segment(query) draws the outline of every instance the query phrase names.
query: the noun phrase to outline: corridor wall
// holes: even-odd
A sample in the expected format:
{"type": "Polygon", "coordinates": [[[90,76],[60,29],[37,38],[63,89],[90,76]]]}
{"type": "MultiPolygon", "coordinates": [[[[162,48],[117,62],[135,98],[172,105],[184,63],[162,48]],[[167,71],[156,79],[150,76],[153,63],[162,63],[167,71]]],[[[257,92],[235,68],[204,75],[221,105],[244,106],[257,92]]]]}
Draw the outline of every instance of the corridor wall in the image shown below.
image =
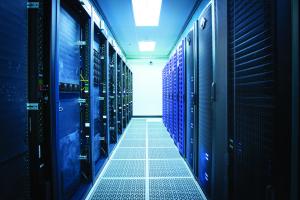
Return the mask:
{"type": "Polygon", "coordinates": [[[161,72],[167,59],[128,59],[128,64],[133,73],[133,94],[134,92],[133,99],[133,116],[162,116],[162,83],[161,72]],[[151,60],[152,64],[149,64],[151,60]]]}

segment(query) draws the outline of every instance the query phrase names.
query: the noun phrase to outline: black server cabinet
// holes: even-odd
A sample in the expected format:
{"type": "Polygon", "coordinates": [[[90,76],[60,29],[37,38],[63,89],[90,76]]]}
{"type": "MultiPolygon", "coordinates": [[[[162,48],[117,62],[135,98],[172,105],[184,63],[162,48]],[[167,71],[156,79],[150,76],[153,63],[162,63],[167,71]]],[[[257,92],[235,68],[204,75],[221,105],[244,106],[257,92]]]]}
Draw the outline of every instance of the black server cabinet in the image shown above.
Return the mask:
{"type": "Polygon", "coordinates": [[[28,2],[28,37],[29,41],[28,46],[28,71],[29,75],[28,86],[28,104],[29,108],[28,113],[29,130],[30,134],[29,140],[30,146],[31,190],[31,198],[36,199],[45,199],[50,198],[53,191],[53,188],[51,184],[55,180],[52,165],[53,165],[52,158],[54,154],[51,150],[52,140],[51,134],[50,117],[50,68],[45,66],[50,66],[50,55],[49,53],[51,41],[50,32],[48,27],[51,16],[56,12],[51,12],[52,6],[50,3],[42,1],[32,1],[28,2]]]}
{"type": "Polygon", "coordinates": [[[59,102],[58,108],[57,135],[57,144],[56,148],[58,163],[58,179],[61,191],[59,196],[64,199],[76,197],[80,197],[84,191],[81,189],[91,182],[91,158],[91,102],[91,94],[93,82],[90,78],[90,74],[92,69],[90,60],[91,34],[91,22],[90,17],[80,5],[82,4],[69,1],[61,1],[58,10],[58,40],[57,38],[58,54],[57,79],[59,86],[59,92],[58,96],[59,102]]]}
{"type": "Polygon", "coordinates": [[[186,159],[188,164],[190,168],[196,172],[195,158],[196,148],[196,140],[195,136],[197,132],[197,90],[196,92],[197,84],[196,86],[197,80],[197,68],[195,67],[196,63],[195,57],[195,50],[196,46],[195,35],[196,34],[193,28],[188,34],[185,40],[185,45],[186,65],[185,63],[186,71],[186,77],[185,81],[186,85],[186,159]]]}
{"type": "Polygon", "coordinates": [[[215,97],[215,84],[213,81],[213,61],[212,38],[212,5],[210,4],[203,11],[199,19],[197,24],[198,28],[198,53],[197,51],[198,57],[198,145],[198,177],[199,183],[202,189],[209,199],[211,194],[212,164],[212,142],[213,112],[213,104],[215,97]]]}
{"type": "MultiPolygon", "coordinates": [[[[0,3],[0,24],[1,28],[0,35],[0,77],[1,81],[0,92],[0,117],[1,123],[0,146],[0,167],[1,185],[0,190],[1,198],[6,199],[23,199],[30,198],[29,190],[30,188],[29,181],[29,157],[28,138],[30,131],[27,125],[27,115],[26,104],[28,100],[28,91],[27,86],[28,80],[27,59],[27,47],[28,43],[27,36],[27,9],[26,5],[27,1],[16,1],[2,0],[0,3]]],[[[31,110],[30,103],[28,108],[31,110]]]]}
{"type": "Polygon", "coordinates": [[[117,54],[112,45],[110,43],[109,46],[109,80],[108,84],[109,94],[109,119],[110,139],[110,143],[112,147],[113,145],[113,144],[117,143],[118,138],[117,129],[117,75],[117,54]]]}
{"type": "Polygon", "coordinates": [[[109,154],[109,124],[108,93],[108,74],[109,70],[108,57],[108,42],[106,38],[98,26],[94,23],[94,41],[93,45],[94,57],[94,82],[95,106],[94,110],[95,114],[94,125],[94,145],[93,156],[95,177],[105,162],[109,154]]]}
{"type": "Polygon", "coordinates": [[[127,125],[126,120],[126,75],[125,77],[126,64],[124,63],[122,67],[122,119],[123,129],[125,129],[127,125]]]}
{"type": "Polygon", "coordinates": [[[117,65],[117,101],[117,112],[118,117],[117,122],[117,131],[119,135],[122,134],[123,130],[123,122],[122,118],[123,114],[123,96],[122,92],[123,84],[123,75],[122,77],[123,69],[123,62],[120,56],[118,54],[117,65]]]}
{"type": "Polygon", "coordinates": [[[125,99],[124,97],[125,101],[124,105],[125,107],[125,123],[128,124],[129,120],[129,115],[128,117],[129,112],[129,108],[128,104],[129,100],[129,74],[128,67],[126,64],[124,73],[125,79],[125,99]]]}
{"type": "Polygon", "coordinates": [[[262,0],[246,1],[228,0],[228,89],[229,129],[228,133],[230,158],[229,163],[230,168],[229,181],[229,199],[256,199],[260,200],[277,199],[290,199],[290,161],[291,121],[291,36],[290,1],[262,0]]]}
{"type": "Polygon", "coordinates": [[[133,74],[131,70],[129,69],[130,74],[129,79],[129,92],[130,90],[129,95],[129,121],[131,120],[133,113],[133,74]]]}

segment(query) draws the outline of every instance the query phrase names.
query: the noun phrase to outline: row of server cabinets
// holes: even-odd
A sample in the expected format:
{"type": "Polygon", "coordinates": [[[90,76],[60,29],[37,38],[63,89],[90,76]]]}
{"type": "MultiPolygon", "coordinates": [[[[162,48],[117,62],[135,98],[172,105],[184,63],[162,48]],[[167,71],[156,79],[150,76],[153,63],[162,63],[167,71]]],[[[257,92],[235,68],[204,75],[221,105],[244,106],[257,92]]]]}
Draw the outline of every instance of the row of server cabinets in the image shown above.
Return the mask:
{"type": "Polygon", "coordinates": [[[182,41],[175,48],[162,72],[163,86],[163,121],[180,153],[185,159],[195,176],[207,199],[254,200],[274,200],[293,198],[291,193],[293,175],[298,169],[292,170],[291,145],[292,140],[291,107],[292,70],[291,63],[291,36],[290,1],[251,0],[230,0],[226,1],[204,1],[203,10],[194,25],[182,41]]]}
{"type": "Polygon", "coordinates": [[[92,186],[118,140],[132,117],[132,73],[124,61],[107,38],[100,24],[100,18],[88,1],[74,1],[68,0],[54,1],[42,0],[33,2],[1,0],[0,5],[1,42],[0,53],[0,66],[1,90],[0,115],[1,127],[0,144],[1,148],[0,165],[1,185],[0,189],[1,199],[81,199],[92,186]]]}

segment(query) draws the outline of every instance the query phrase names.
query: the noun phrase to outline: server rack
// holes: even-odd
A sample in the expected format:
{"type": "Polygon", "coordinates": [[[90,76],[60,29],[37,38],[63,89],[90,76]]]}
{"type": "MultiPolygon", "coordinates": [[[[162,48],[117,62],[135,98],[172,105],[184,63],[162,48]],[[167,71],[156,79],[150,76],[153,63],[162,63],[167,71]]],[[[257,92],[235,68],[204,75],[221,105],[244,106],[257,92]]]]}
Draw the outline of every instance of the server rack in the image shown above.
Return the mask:
{"type": "Polygon", "coordinates": [[[163,108],[164,106],[163,112],[164,110],[163,117],[163,122],[166,128],[168,126],[167,122],[168,118],[168,102],[167,104],[168,98],[168,91],[167,84],[168,86],[167,77],[167,67],[168,63],[167,63],[164,68],[163,71],[163,75],[162,73],[163,77],[163,108]]]}
{"type": "Polygon", "coordinates": [[[122,73],[123,80],[122,78],[123,85],[121,86],[123,86],[122,90],[123,94],[122,93],[123,102],[123,106],[122,104],[123,109],[123,113],[122,118],[124,127],[128,126],[127,125],[127,108],[126,104],[127,100],[127,74],[126,67],[127,67],[124,62],[122,73]]]}
{"type": "Polygon", "coordinates": [[[112,45],[110,43],[109,46],[109,80],[108,84],[109,94],[109,120],[110,126],[109,124],[110,134],[110,140],[111,150],[115,143],[116,144],[118,139],[117,128],[117,54],[112,45]]]}
{"type": "Polygon", "coordinates": [[[165,105],[166,99],[166,88],[165,73],[165,66],[162,71],[162,120],[165,126],[166,107],[166,103],[165,105]]]}
{"type": "Polygon", "coordinates": [[[178,48],[177,52],[178,52],[178,101],[179,101],[178,108],[178,148],[180,153],[184,158],[185,156],[185,139],[186,141],[185,135],[186,131],[185,127],[186,117],[185,110],[186,112],[185,106],[186,102],[185,97],[186,93],[185,88],[185,64],[184,45],[184,41],[182,41],[178,48]]]}
{"type": "Polygon", "coordinates": [[[261,0],[240,2],[231,0],[228,3],[228,75],[229,111],[228,115],[229,123],[228,139],[230,156],[229,163],[230,168],[229,179],[229,199],[290,199],[290,170],[291,122],[291,34],[290,1],[269,1],[261,0]]]}
{"type": "Polygon", "coordinates": [[[168,130],[172,138],[173,131],[172,133],[173,127],[173,101],[172,80],[172,60],[170,60],[168,66],[168,74],[167,78],[168,82],[168,130]]]}
{"type": "Polygon", "coordinates": [[[172,72],[171,76],[172,84],[172,98],[173,114],[172,112],[173,117],[172,125],[172,131],[171,129],[173,140],[177,147],[178,143],[178,104],[178,96],[179,98],[178,89],[178,75],[177,56],[177,50],[176,50],[172,58],[172,72]]]}
{"type": "Polygon", "coordinates": [[[56,76],[55,80],[59,88],[57,96],[58,100],[57,111],[57,130],[56,147],[58,163],[58,184],[60,188],[59,198],[77,198],[81,197],[92,180],[91,145],[91,118],[93,117],[91,114],[92,98],[91,94],[93,81],[91,78],[92,67],[90,58],[91,44],[91,21],[90,14],[85,11],[80,3],[76,3],[67,1],[61,1],[57,11],[59,18],[57,26],[58,33],[57,50],[58,68],[56,68],[56,76]]]}
{"type": "Polygon", "coordinates": [[[131,70],[129,68],[130,74],[129,84],[130,88],[129,99],[130,99],[129,104],[129,121],[130,121],[133,115],[133,74],[131,70]]]}
{"type": "Polygon", "coordinates": [[[131,86],[130,79],[131,81],[130,76],[130,71],[127,65],[125,67],[125,116],[126,124],[128,124],[130,120],[130,88],[131,86]]]}
{"type": "Polygon", "coordinates": [[[196,36],[195,28],[192,28],[188,34],[185,39],[185,58],[186,72],[185,76],[186,80],[185,82],[186,86],[185,85],[186,93],[186,150],[186,159],[189,166],[194,172],[197,171],[196,162],[195,158],[197,150],[196,141],[197,143],[196,137],[197,131],[198,133],[197,126],[197,106],[198,102],[197,95],[197,71],[196,64],[197,60],[195,54],[196,44],[195,34],[196,36]]]}
{"type": "Polygon", "coordinates": [[[123,84],[123,78],[122,73],[123,65],[123,61],[122,61],[120,56],[118,54],[117,65],[117,100],[117,109],[118,113],[117,124],[117,130],[118,134],[122,134],[123,130],[123,119],[122,121],[123,113],[123,96],[122,92],[123,84]]]}
{"type": "Polygon", "coordinates": [[[184,74],[185,68],[183,46],[183,41],[182,43],[171,57],[167,64],[165,66],[162,72],[162,76],[163,88],[162,86],[163,94],[163,121],[181,154],[184,154],[185,140],[185,126],[184,128],[185,120],[185,107],[184,109],[185,103],[185,84],[184,79],[185,81],[184,74]]]}
{"type": "Polygon", "coordinates": [[[27,48],[28,44],[27,35],[27,18],[28,14],[26,5],[27,1],[13,1],[5,0],[0,2],[0,22],[1,26],[0,39],[1,44],[0,49],[0,77],[1,81],[0,92],[0,112],[1,127],[0,142],[1,147],[0,156],[0,164],[1,188],[0,187],[1,198],[8,199],[17,199],[30,198],[30,173],[29,168],[30,162],[29,151],[29,139],[31,131],[27,125],[28,120],[27,116],[26,103],[28,102],[28,109],[33,111],[35,104],[30,104],[32,99],[31,95],[27,88],[28,79],[27,48]]]}
{"type": "MultiPolygon", "coordinates": [[[[117,74],[116,68],[111,69],[109,63],[115,55],[113,47],[109,45],[95,12],[87,0],[77,1],[66,0],[54,1],[35,0],[18,2],[1,1],[0,5],[1,25],[4,29],[0,34],[1,46],[0,51],[3,56],[0,60],[0,76],[4,82],[0,88],[1,98],[1,113],[0,118],[3,123],[0,142],[3,149],[1,156],[1,176],[6,182],[1,185],[1,196],[6,199],[81,199],[91,185],[109,154],[110,137],[109,106],[116,110],[117,99],[110,101],[109,94],[117,95],[118,88],[114,87],[120,78],[117,74]],[[108,83],[113,83],[112,88],[108,83]]],[[[129,84],[131,103],[130,108],[132,114],[132,75],[130,71],[129,84]]],[[[116,113],[111,120],[116,120],[116,113]]],[[[131,119],[131,115],[126,122],[131,119]]]]}
{"type": "Polygon", "coordinates": [[[105,36],[94,21],[94,44],[93,48],[94,52],[94,60],[95,72],[94,76],[95,86],[95,100],[96,104],[95,111],[98,114],[94,121],[94,125],[95,129],[93,157],[94,167],[94,177],[97,174],[105,162],[109,154],[109,143],[110,145],[109,136],[109,110],[108,108],[109,104],[108,80],[109,80],[108,75],[109,70],[108,57],[108,42],[105,36]]]}
{"type": "Polygon", "coordinates": [[[202,189],[208,198],[212,197],[211,196],[211,187],[212,165],[212,141],[213,114],[213,104],[215,100],[215,83],[213,79],[213,59],[212,36],[212,28],[213,24],[212,11],[212,4],[209,4],[203,11],[198,21],[197,25],[198,35],[197,33],[198,41],[198,85],[198,126],[198,176],[200,185],[202,189]]]}

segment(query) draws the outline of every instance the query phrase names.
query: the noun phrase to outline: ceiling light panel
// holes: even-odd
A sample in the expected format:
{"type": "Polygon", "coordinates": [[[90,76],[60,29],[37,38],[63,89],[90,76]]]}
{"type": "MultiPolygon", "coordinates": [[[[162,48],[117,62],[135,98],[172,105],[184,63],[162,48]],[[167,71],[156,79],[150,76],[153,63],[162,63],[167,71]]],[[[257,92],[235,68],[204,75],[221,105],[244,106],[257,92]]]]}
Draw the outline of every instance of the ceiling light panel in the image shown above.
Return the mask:
{"type": "Polygon", "coordinates": [[[139,45],[139,50],[142,52],[150,51],[154,51],[156,44],[156,42],[150,41],[142,41],[138,43],[139,45]]]}
{"type": "Polygon", "coordinates": [[[132,4],[135,22],[136,26],[158,26],[159,24],[160,14],[162,2],[162,0],[132,0],[132,4]]]}

